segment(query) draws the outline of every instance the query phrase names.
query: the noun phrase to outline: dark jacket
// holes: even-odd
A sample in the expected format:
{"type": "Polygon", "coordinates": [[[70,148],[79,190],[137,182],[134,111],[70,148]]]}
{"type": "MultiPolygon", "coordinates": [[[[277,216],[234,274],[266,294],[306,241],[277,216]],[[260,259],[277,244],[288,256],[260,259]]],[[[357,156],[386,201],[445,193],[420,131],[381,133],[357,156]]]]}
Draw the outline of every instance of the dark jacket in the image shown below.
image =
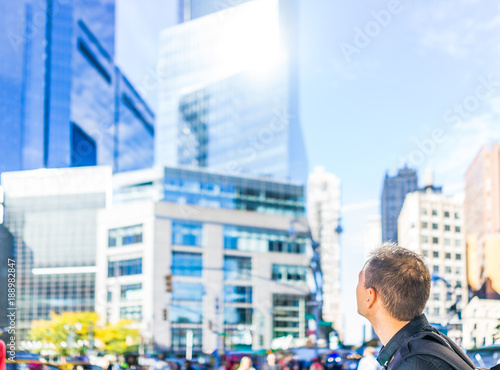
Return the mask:
{"type": "Polygon", "coordinates": [[[419,332],[424,331],[432,331],[432,328],[429,324],[424,314],[412,320],[393,336],[389,342],[382,348],[377,358],[377,360],[384,369],[397,370],[419,370],[423,369],[430,370],[453,370],[453,368],[445,362],[433,356],[421,355],[416,355],[409,357],[399,364],[396,368],[392,367],[390,362],[399,349],[404,343],[406,339],[419,332]]]}

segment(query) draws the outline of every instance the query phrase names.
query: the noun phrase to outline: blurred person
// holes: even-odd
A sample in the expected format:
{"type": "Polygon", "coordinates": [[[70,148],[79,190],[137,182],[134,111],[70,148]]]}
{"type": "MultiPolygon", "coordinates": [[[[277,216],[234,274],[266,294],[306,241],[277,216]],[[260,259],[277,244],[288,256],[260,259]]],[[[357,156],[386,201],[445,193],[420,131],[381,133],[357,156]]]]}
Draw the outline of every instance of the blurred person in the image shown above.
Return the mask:
{"type": "Polygon", "coordinates": [[[252,360],[249,358],[251,357],[244,356],[241,360],[239,365],[238,370],[255,370],[254,366],[253,368],[252,365],[252,360]]]}
{"type": "Polygon", "coordinates": [[[309,370],[323,370],[324,368],[320,359],[318,358],[314,358],[310,367],[309,366],[309,370]]]}
{"type": "Polygon", "coordinates": [[[378,363],[385,369],[397,369],[401,370],[424,369],[428,370],[439,369],[449,370],[474,368],[474,366],[460,348],[447,337],[430,326],[423,312],[430,294],[431,276],[423,257],[405,248],[392,244],[386,244],[374,251],[361,270],[356,291],[358,313],[368,319],[372,325],[383,346],[377,358],[378,363]]]}
{"type": "Polygon", "coordinates": [[[262,365],[262,370],[283,370],[283,366],[281,364],[277,363],[277,358],[275,354],[273,353],[269,353],[267,357],[267,362],[262,365]]]}
{"type": "Polygon", "coordinates": [[[375,351],[376,350],[372,347],[366,347],[363,353],[363,357],[360,361],[358,366],[358,370],[379,370],[383,368],[380,365],[377,361],[375,355],[374,357],[375,351]]]}

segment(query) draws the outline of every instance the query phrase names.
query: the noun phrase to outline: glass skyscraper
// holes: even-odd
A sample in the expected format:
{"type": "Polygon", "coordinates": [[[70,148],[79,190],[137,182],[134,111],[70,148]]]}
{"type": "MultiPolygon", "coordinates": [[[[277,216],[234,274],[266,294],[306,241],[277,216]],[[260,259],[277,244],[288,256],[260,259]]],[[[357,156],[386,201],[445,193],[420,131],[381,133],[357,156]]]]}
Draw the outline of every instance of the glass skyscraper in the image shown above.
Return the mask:
{"type": "Polygon", "coordinates": [[[298,100],[297,47],[296,43],[298,10],[296,1],[254,0],[235,6],[228,11],[212,13],[165,30],[161,33],[159,70],[161,75],[159,93],[159,108],[155,137],[155,164],[168,166],[183,165],[204,167],[224,173],[244,173],[292,180],[305,183],[307,176],[307,163],[299,119],[298,100]]]}
{"type": "Polygon", "coordinates": [[[391,241],[397,243],[398,241],[398,218],[402,208],[406,195],[411,192],[418,190],[418,181],[417,172],[414,170],[406,167],[399,170],[397,176],[390,176],[386,174],[384,181],[381,205],[382,225],[382,242],[391,241]]]}
{"type": "Polygon", "coordinates": [[[113,0],[21,0],[14,2],[0,2],[0,44],[2,52],[0,56],[0,81],[3,87],[0,97],[0,124],[3,134],[0,140],[0,172],[4,171],[98,165],[111,165],[116,172],[147,167],[153,163],[154,114],[114,64],[114,31],[115,5],[113,0]]]}

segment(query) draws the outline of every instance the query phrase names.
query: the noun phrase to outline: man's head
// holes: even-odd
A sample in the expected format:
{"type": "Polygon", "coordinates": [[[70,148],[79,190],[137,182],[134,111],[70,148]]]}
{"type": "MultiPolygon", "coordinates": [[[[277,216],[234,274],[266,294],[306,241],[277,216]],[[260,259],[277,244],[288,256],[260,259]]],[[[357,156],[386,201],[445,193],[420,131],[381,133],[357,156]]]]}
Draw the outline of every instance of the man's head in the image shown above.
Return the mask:
{"type": "Polygon", "coordinates": [[[394,319],[404,322],[409,321],[422,314],[430,293],[431,276],[423,258],[419,255],[405,248],[394,245],[386,244],[374,251],[360,272],[358,286],[356,291],[358,307],[358,312],[369,319],[374,314],[380,309],[384,310],[394,319]]]}
{"type": "Polygon", "coordinates": [[[276,363],[276,355],[273,353],[269,353],[267,357],[267,361],[270,366],[274,366],[276,363]]]}

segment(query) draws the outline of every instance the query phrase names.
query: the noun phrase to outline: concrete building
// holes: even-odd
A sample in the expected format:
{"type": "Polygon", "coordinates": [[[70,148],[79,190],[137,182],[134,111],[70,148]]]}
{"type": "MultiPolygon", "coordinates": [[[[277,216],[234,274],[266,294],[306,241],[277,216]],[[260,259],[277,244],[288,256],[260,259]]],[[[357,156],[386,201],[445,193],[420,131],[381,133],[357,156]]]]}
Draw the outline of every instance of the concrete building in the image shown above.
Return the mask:
{"type": "Polygon", "coordinates": [[[17,311],[16,333],[19,346],[23,346],[23,341],[27,339],[27,332],[31,325],[31,320],[48,319],[50,312],[81,311],[94,311],[96,260],[97,221],[97,210],[107,206],[112,194],[111,178],[112,172],[111,167],[80,167],[82,168],[50,169],[2,173],[1,179],[5,194],[5,213],[4,226],[12,236],[14,257],[16,262],[17,293],[16,297],[17,311]]]}
{"type": "Polygon", "coordinates": [[[398,170],[398,174],[395,176],[390,176],[387,172],[384,181],[381,202],[382,232],[382,241],[384,242],[391,241],[397,243],[398,241],[398,218],[407,193],[418,190],[418,179],[416,171],[409,168],[405,167],[398,170]]]}
{"type": "Polygon", "coordinates": [[[304,215],[303,187],[285,182],[252,177],[235,177],[188,169],[161,168],[120,174],[114,176],[115,203],[111,209],[101,210],[98,219],[98,261],[96,310],[104,320],[114,322],[121,318],[136,320],[145,336],[145,344],[157,349],[185,353],[187,336],[192,332],[194,353],[211,353],[217,349],[254,349],[271,348],[277,339],[288,337],[305,343],[306,329],[306,302],[310,292],[311,276],[306,252],[310,245],[304,229],[295,235],[288,235],[291,219],[304,215]]]}
{"type": "Polygon", "coordinates": [[[500,331],[498,327],[500,324],[500,300],[481,299],[475,296],[467,305],[463,311],[463,329],[464,334],[463,343],[463,347],[467,349],[475,348],[500,343],[500,331]]]}
{"type": "Polygon", "coordinates": [[[438,191],[428,183],[427,187],[419,191],[407,194],[398,222],[399,244],[424,256],[433,277],[430,298],[425,310],[430,322],[448,328],[448,335],[460,343],[462,335],[460,323],[455,322],[457,317],[455,312],[450,310],[455,303],[458,310],[462,310],[467,302],[466,256],[465,241],[463,229],[463,197],[457,196],[447,196],[438,191]]]}
{"type": "Polygon", "coordinates": [[[307,187],[307,208],[308,220],[313,236],[321,245],[321,268],[323,276],[323,321],[333,322],[333,327],[338,333],[340,338],[343,338],[343,323],[341,289],[341,248],[339,239],[341,210],[341,180],[333,174],[326,172],[323,167],[316,167],[309,177],[307,187]]]}
{"type": "MultiPolygon", "coordinates": [[[[500,294],[500,143],[493,143],[482,147],[465,174],[465,229],[467,237],[468,277],[470,286],[474,292],[480,291],[488,278],[490,279],[494,290],[500,294]]],[[[490,298],[485,296],[483,298],[490,298]]]]}

